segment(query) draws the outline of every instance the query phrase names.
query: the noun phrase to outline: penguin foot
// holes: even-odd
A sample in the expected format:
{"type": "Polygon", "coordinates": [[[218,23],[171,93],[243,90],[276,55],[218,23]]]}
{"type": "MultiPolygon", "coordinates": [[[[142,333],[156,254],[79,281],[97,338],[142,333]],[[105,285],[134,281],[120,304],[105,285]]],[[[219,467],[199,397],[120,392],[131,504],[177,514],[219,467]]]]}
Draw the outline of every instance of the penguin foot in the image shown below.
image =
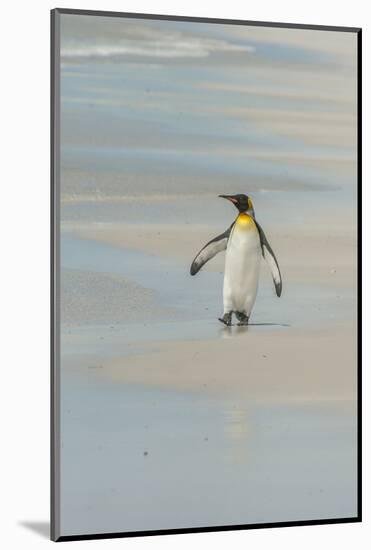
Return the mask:
{"type": "Polygon", "coordinates": [[[230,313],[225,313],[222,318],[218,318],[218,320],[225,324],[227,326],[231,326],[232,324],[232,312],[228,312],[230,313]]]}
{"type": "Polygon", "coordinates": [[[247,326],[249,323],[249,316],[242,312],[235,312],[236,316],[239,321],[238,326],[247,326]]]}

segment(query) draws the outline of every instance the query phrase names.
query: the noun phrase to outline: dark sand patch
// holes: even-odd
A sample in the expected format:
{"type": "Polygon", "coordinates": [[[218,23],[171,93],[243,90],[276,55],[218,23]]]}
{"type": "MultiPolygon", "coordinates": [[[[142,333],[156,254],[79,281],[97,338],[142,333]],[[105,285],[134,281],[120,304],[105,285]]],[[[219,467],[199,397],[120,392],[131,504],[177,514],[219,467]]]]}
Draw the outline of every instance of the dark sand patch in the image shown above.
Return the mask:
{"type": "Polygon", "coordinates": [[[169,318],[175,311],[163,307],[158,304],[156,294],[153,290],[145,288],[118,275],[80,270],[63,269],[61,279],[61,319],[63,324],[97,324],[131,322],[136,322],[150,319],[169,318]]]}

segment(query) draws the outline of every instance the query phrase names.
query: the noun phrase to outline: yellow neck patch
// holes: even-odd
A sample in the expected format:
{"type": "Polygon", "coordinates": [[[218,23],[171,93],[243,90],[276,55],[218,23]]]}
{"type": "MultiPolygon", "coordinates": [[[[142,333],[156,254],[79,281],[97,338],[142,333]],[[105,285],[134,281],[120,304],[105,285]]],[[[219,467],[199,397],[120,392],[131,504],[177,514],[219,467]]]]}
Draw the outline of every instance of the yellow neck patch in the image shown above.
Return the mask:
{"type": "Polygon", "coordinates": [[[247,228],[246,229],[254,225],[254,221],[252,217],[248,214],[246,213],[240,213],[238,217],[237,218],[236,223],[239,227],[243,228],[247,228]]]}

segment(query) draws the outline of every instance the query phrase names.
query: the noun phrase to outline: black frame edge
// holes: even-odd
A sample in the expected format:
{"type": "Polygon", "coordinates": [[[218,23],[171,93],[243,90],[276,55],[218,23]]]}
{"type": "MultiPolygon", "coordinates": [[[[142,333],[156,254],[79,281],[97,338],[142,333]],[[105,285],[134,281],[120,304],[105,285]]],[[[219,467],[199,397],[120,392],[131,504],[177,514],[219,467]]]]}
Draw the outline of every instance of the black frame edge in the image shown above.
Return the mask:
{"type": "Polygon", "coordinates": [[[55,382],[54,381],[54,336],[55,332],[54,319],[54,312],[55,308],[54,297],[54,276],[55,272],[54,251],[54,228],[55,224],[54,213],[54,182],[53,178],[54,170],[54,100],[55,93],[54,80],[54,48],[55,26],[55,12],[53,9],[50,14],[50,264],[51,268],[50,275],[50,300],[51,304],[50,311],[50,410],[51,414],[50,425],[50,536],[51,540],[56,540],[56,535],[54,530],[55,522],[55,508],[54,504],[55,496],[54,463],[55,463],[54,440],[54,427],[55,423],[54,400],[53,395],[55,382]]]}
{"type": "Polygon", "coordinates": [[[357,305],[358,309],[357,330],[357,422],[357,499],[358,516],[362,522],[362,29],[359,29],[357,36],[357,305]]]}
{"type": "Polygon", "coordinates": [[[327,31],[356,32],[362,30],[358,27],[332,26],[325,25],[305,24],[259,21],[255,21],[236,19],[213,18],[193,16],[183,16],[173,15],[140,13],[108,11],[65,8],[55,8],[55,11],[61,14],[72,15],[85,15],[90,16],[115,17],[145,19],[153,19],[171,21],[198,22],[204,23],[219,24],[244,25],[255,26],[262,26],[276,28],[280,28],[327,31]]]}
{"type": "Polygon", "coordinates": [[[358,516],[353,518],[341,518],[318,520],[313,520],[293,521],[274,523],[267,523],[244,525],[234,525],[206,527],[175,529],[154,530],[131,532],[120,532],[93,534],[60,536],[55,542],[64,542],[86,540],[97,540],[115,538],[125,538],[168,535],[185,534],[192,534],[213,532],[246,530],[274,528],[327,525],[340,524],[357,523],[361,522],[358,516]]]}
{"type": "Polygon", "coordinates": [[[58,540],[60,536],[60,512],[59,508],[60,486],[59,463],[59,391],[60,387],[58,370],[59,364],[58,358],[59,350],[58,296],[59,280],[59,245],[58,241],[59,229],[59,223],[58,206],[59,202],[58,189],[58,153],[59,141],[58,137],[59,125],[59,50],[56,45],[59,38],[59,15],[58,10],[50,10],[50,17],[50,120],[50,219],[51,223],[50,232],[50,297],[51,301],[50,316],[51,325],[50,330],[51,339],[50,344],[50,415],[51,419],[50,430],[50,539],[54,541],[58,540]]]}

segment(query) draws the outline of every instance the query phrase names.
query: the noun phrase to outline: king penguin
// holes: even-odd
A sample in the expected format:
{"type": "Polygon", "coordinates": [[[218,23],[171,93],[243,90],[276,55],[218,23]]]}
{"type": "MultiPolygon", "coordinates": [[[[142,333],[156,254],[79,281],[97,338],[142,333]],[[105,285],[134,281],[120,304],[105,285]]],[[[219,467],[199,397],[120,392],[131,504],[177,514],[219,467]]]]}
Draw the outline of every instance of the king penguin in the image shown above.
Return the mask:
{"type": "Polygon", "coordinates": [[[232,225],[223,233],[210,241],[202,248],[193,261],[190,270],[190,275],[195,275],[201,268],[206,263],[221,251],[226,250],[225,267],[223,290],[224,311],[220,321],[229,327],[232,323],[232,313],[236,315],[239,325],[248,325],[252,309],[257,295],[261,255],[267,262],[271,271],[277,296],[280,297],[282,292],[282,279],[277,260],[261,226],[256,220],[253,205],[251,198],[244,194],[235,195],[219,195],[219,197],[226,199],[233,203],[239,213],[232,225]]]}

